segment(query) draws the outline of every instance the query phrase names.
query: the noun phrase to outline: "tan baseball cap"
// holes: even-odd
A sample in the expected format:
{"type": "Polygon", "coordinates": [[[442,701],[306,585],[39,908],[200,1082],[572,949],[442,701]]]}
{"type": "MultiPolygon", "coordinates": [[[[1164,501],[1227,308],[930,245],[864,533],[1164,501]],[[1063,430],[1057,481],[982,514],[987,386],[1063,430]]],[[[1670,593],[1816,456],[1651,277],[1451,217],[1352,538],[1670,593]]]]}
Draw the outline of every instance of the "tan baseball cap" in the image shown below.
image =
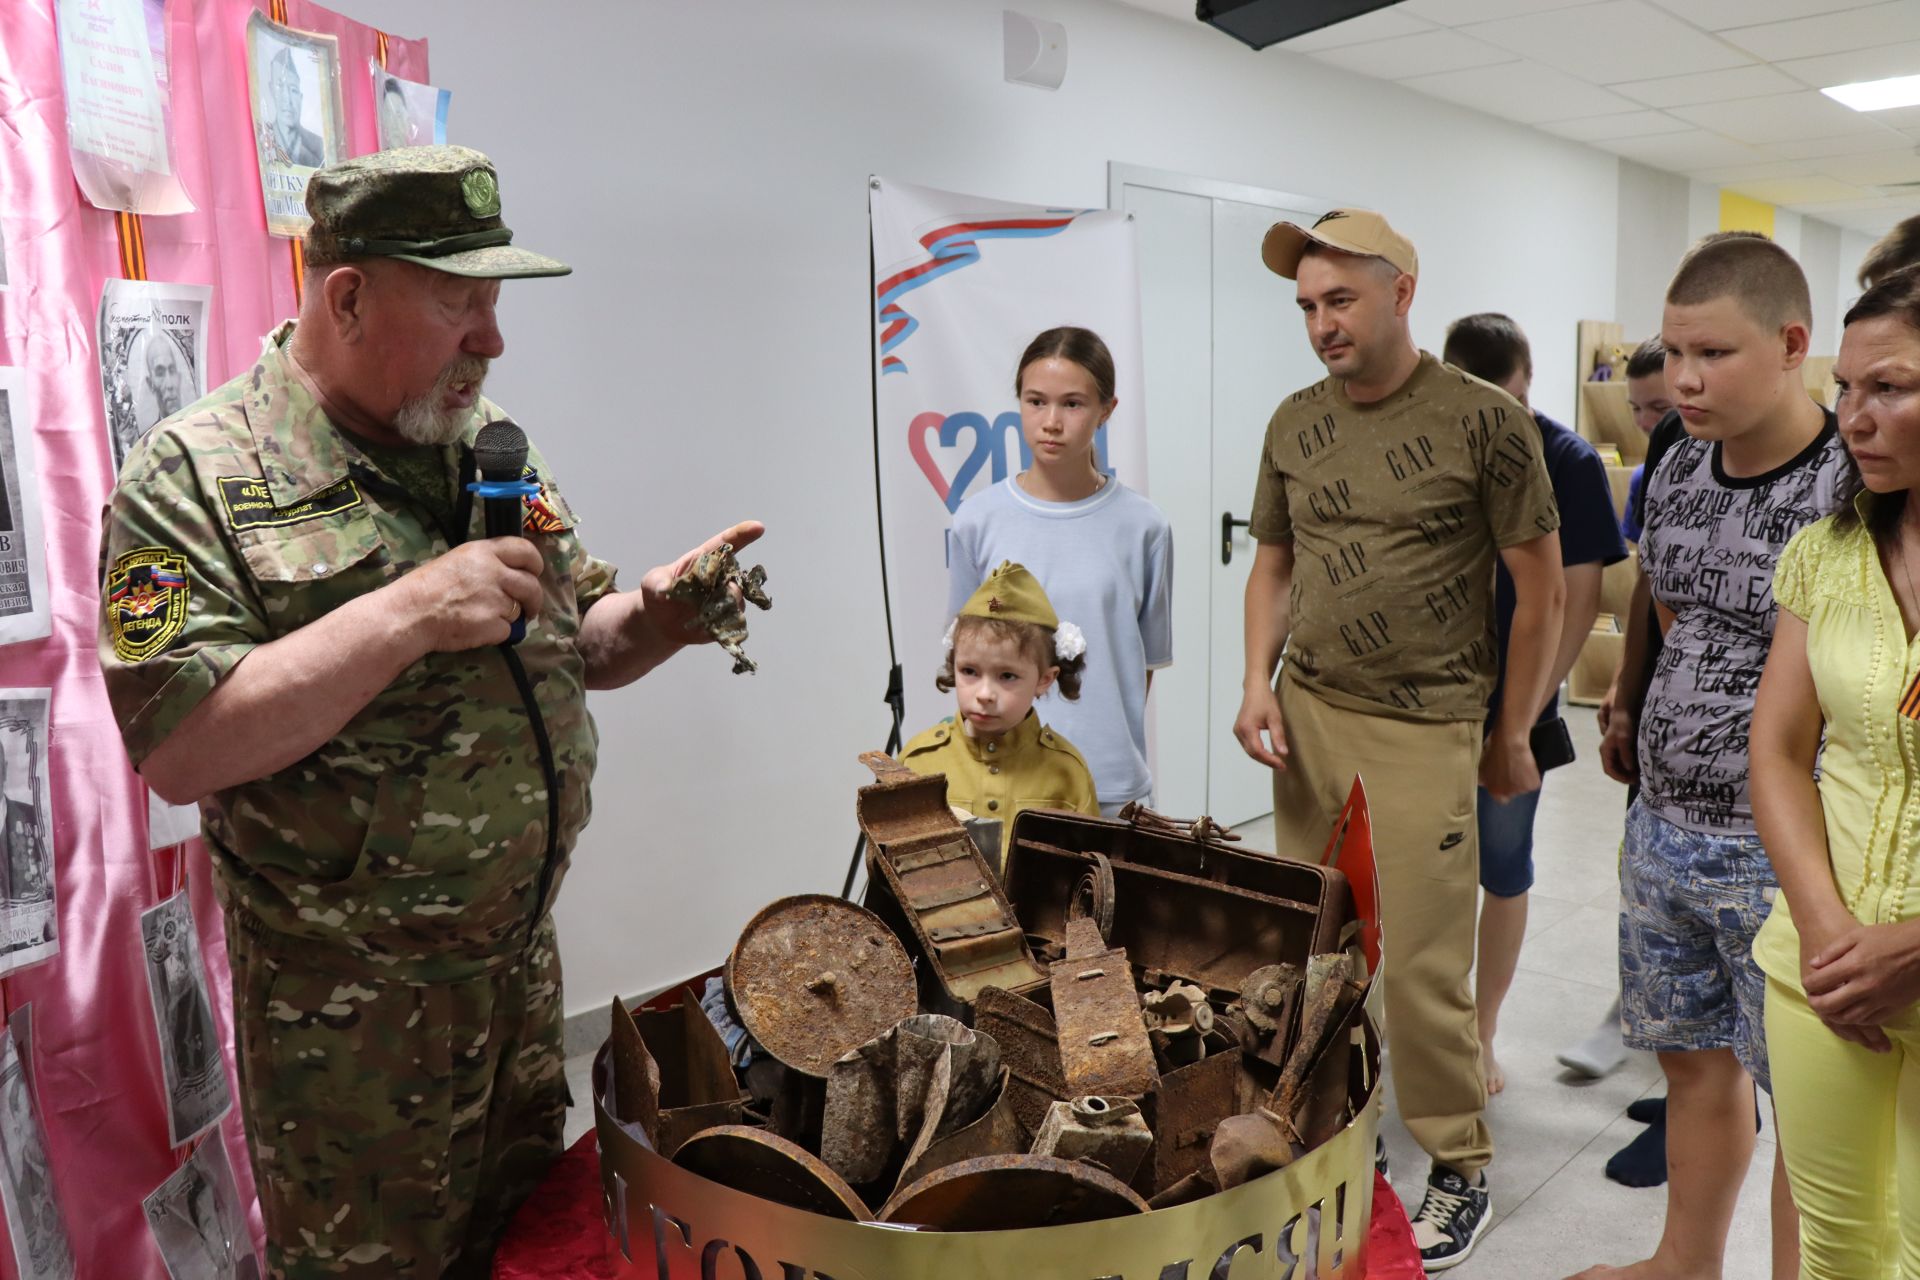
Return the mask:
{"type": "Polygon", "coordinates": [[[1353,255],[1382,258],[1407,275],[1418,277],[1418,259],[1413,244],[1393,229],[1382,215],[1365,209],[1336,208],[1323,215],[1307,229],[1290,222],[1277,223],[1268,230],[1262,246],[1262,258],[1267,267],[1282,278],[1296,279],[1297,267],[1310,242],[1353,255]]]}

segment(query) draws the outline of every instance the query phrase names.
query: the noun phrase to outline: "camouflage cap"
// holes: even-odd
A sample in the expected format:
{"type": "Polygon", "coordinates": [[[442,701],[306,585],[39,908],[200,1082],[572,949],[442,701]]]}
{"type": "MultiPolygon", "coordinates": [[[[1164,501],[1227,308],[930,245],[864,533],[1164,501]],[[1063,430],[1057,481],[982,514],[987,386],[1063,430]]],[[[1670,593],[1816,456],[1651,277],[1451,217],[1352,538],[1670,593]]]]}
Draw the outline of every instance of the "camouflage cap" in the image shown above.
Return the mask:
{"type": "Polygon", "coordinates": [[[512,231],[503,223],[496,169],[486,155],[466,147],[437,145],[380,151],[317,170],[308,181],[305,203],[313,222],[305,238],[305,261],[312,266],[328,265],[369,257],[395,258],[454,275],[477,278],[518,278],[569,274],[571,268],[559,261],[512,246],[512,231]]]}
{"type": "Polygon", "coordinates": [[[1058,617],[1036,577],[1022,565],[1004,560],[974,592],[960,611],[961,615],[1037,624],[1051,631],[1061,626],[1058,617]]]}

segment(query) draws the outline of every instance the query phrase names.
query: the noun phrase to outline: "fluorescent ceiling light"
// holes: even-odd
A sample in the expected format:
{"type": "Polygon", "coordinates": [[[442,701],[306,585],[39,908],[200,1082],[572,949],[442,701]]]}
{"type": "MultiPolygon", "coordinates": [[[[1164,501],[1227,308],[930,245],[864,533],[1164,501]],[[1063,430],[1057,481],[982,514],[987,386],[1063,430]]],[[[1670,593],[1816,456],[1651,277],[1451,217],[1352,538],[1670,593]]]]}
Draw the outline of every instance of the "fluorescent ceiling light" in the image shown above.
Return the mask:
{"type": "Polygon", "coordinates": [[[1920,105],[1920,74],[1853,83],[1823,88],[1820,92],[1857,111],[1866,112],[1916,105],[1920,105]]]}

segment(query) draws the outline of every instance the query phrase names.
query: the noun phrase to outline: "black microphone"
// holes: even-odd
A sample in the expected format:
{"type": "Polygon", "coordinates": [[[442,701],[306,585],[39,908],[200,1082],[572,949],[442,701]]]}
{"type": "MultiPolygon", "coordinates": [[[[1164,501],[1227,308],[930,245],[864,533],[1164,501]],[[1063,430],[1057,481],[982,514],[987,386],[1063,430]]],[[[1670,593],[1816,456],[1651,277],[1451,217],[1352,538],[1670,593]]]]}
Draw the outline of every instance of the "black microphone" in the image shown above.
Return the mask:
{"type": "MultiPolygon", "coordinates": [[[[529,446],[523,431],[512,420],[502,419],[484,424],[476,435],[473,450],[481,481],[471,488],[482,498],[485,533],[488,538],[523,536],[523,498],[538,488],[522,481],[529,446]]],[[[523,612],[514,619],[507,644],[517,644],[524,638],[526,626],[523,612]]]]}

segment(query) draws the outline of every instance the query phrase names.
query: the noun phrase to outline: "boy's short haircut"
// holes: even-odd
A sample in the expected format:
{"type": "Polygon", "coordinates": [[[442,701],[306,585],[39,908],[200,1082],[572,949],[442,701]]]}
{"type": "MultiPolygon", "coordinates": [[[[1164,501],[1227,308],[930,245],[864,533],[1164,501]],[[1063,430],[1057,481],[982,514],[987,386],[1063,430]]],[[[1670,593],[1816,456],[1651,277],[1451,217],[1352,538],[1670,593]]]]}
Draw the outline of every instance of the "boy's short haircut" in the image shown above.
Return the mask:
{"type": "Polygon", "coordinates": [[[1732,297],[1747,316],[1764,329],[1775,330],[1792,323],[1812,326],[1811,296],[1803,270],[1791,254],[1767,237],[1756,232],[1734,231],[1706,235],[1682,260],[1664,298],[1669,305],[1694,306],[1732,297]]]}
{"type": "Polygon", "coordinates": [[[1460,318],[1448,326],[1442,357],[1444,362],[1496,386],[1503,385],[1518,372],[1532,373],[1530,343],[1515,321],[1501,313],[1485,312],[1460,318]]]}
{"type": "Polygon", "coordinates": [[[1891,275],[1920,264],[1920,214],[1901,221],[1871,248],[1859,268],[1858,282],[1862,290],[1868,290],[1891,275]]]}
{"type": "Polygon", "coordinates": [[[1663,374],[1665,361],[1665,346],[1657,335],[1642,342],[1629,357],[1626,365],[1625,376],[1631,379],[1663,374]]]}

